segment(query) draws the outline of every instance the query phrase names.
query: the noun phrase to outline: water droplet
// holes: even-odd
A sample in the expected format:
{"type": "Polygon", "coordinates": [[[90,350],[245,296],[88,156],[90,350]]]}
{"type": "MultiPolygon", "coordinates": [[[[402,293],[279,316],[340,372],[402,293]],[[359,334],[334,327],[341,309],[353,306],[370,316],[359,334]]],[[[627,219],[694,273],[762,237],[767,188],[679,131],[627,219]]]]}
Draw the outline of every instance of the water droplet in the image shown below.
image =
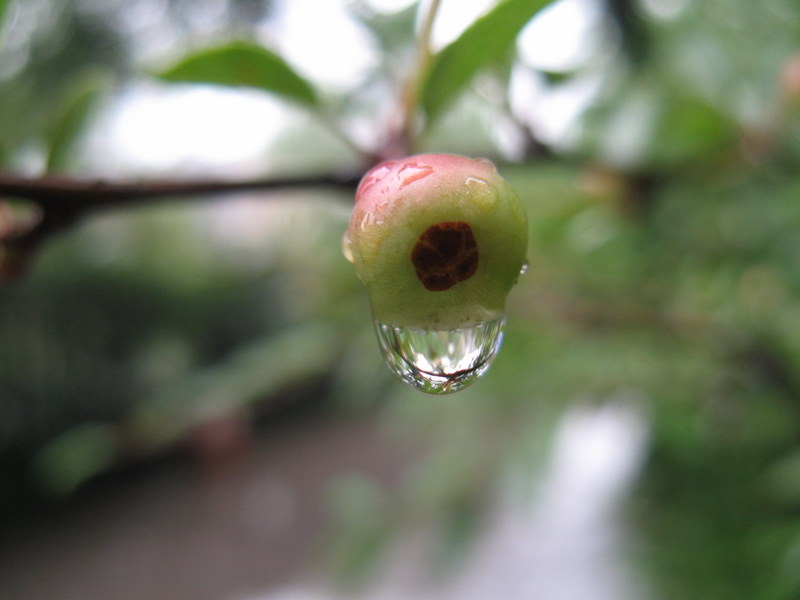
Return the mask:
{"type": "Polygon", "coordinates": [[[373,212],[365,211],[362,215],[358,225],[359,231],[363,232],[367,230],[374,224],[378,221],[374,213],[373,212]]]}
{"type": "Polygon", "coordinates": [[[528,272],[530,265],[529,261],[526,259],[521,266],[519,274],[520,276],[524,275],[528,272]]]}
{"type": "Polygon", "coordinates": [[[478,205],[488,209],[492,207],[497,201],[497,195],[495,187],[488,181],[479,177],[473,176],[468,176],[464,182],[468,196],[469,194],[469,202],[474,205],[478,205]]]}
{"type": "Polygon", "coordinates": [[[489,182],[482,178],[474,176],[468,176],[465,182],[468,186],[473,185],[482,186],[491,185],[489,182]]]}
{"type": "Polygon", "coordinates": [[[380,164],[374,167],[366,174],[360,183],[356,193],[356,201],[367,192],[367,190],[380,181],[391,171],[395,161],[389,161],[380,164]]]}
{"type": "Polygon", "coordinates": [[[351,242],[350,237],[348,232],[345,232],[342,239],[342,251],[345,257],[349,262],[354,263],[354,257],[353,252],[351,246],[351,242]]]}
{"type": "Polygon", "coordinates": [[[419,390],[433,394],[443,394],[455,392],[468,387],[487,371],[502,342],[505,317],[468,327],[448,330],[401,328],[379,322],[375,323],[378,340],[385,359],[391,370],[406,383],[419,390]]]}
{"type": "Polygon", "coordinates": [[[429,165],[421,164],[414,162],[410,162],[398,170],[398,176],[401,180],[400,189],[430,175],[434,172],[434,168],[429,165]]]}

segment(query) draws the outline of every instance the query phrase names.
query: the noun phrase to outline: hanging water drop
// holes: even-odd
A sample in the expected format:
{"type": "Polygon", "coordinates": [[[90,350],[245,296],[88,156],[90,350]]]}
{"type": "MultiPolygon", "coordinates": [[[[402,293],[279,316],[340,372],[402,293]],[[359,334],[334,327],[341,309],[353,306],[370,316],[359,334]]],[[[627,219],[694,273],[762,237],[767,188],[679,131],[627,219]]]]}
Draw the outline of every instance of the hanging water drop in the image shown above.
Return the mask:
{"type": "Polygon", "coordinates": [[[449,330],[402,328],[375,321],[375,326],[379,343],[387,365],[401,380],[419,390],[433,394],[445,394],[462,390],[476,381],[489,367],[501,345],[505,318],[501,318],[472,326],[449,330]]]}

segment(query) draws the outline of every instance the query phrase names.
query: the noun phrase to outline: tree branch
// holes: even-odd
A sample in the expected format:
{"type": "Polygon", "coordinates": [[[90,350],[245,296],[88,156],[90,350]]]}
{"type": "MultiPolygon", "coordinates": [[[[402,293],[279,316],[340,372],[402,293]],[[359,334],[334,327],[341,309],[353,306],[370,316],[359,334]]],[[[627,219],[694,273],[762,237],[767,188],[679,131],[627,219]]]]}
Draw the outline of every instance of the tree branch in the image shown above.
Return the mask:
{"type": "Polygon", "coordinates": [[[61,176],[48,176],[29,178],[7,173],[0,173],[0,208],[3,198],[14,198],[29,201],[39,209],[38,218],[15,224],[0,232],[0,282],[17,279],[25,273],[33,256],[43,244],[90,212],[108,208],[123,208],[168,198],[193,200],[206,199],[211,196],[250,191],[270,192],[297,189],[324,188],[345,190],[354,193],[361,174],[354,174],[283,177],[232,181],[204,179],[184,180],[115,181],[79,179],[61,176]]]}
{"type": "Polygon", "coordinates": [[[232,181],[216,180],[148,180],[133,182],[117,182],[100,179],[88,180],[57,176],[47,176],[32,178],[0,173],[0,197],[11,197],[28,200],[46,211],[50,210],[67,213],[80,213],[106,207],[128,206],[169,197],[198,197],[248,191],[273,191],[302,188],[338,188],[346,190],[354,190],[358,182],[358,175],[337,175],[303,176],[232,181]]]}

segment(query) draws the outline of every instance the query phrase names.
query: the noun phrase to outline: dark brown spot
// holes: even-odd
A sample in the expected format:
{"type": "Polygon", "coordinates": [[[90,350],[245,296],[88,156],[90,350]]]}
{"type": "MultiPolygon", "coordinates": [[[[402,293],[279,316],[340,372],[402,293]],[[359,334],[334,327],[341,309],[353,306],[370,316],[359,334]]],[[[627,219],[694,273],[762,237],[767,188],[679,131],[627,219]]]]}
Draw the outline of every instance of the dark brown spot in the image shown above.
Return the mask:
{"type": "Polygon", "coordinates": [[[411,259],[418,277],[426,289],[433,291],[444,291],[473,276],[478,268],[478,247],[470,225],[463,222],[444,222],[429,227],[419,238],[411,254],[411,259]]]}

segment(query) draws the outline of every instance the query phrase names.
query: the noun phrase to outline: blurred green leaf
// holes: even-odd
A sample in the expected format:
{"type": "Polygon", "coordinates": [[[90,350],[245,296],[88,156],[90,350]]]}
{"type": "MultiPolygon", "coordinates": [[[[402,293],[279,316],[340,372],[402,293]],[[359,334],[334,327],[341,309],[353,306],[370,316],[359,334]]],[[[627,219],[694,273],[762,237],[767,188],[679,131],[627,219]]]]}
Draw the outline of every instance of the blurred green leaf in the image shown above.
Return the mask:
{"type": "Polygon", "coordinates": [[[47,133],[49,150],[48,149],[47,170],[53,170],[65,167],[68,163],[74,143],[83,130],[103,90],[103,85],[94,81],[81,87],[78,92],[68,99],[62,112],[57,117],[47,133]]]}
{"type": "Polygon", "coordinates": [[[117,453],[117,433],[113,426],[103,423],[87,423],[68,431],[48,443],[36,456],[32,464],[33,476],[39,480],[41,486],[52,494],[61,496],[67,495],[88,479],[106,469],[113,461],[117,453]]]}
{"type": "Polygon", "coordinates": [[[235,42],[228,45],[204,50],[188,56],[177,64],[158,74],[160,78],[174,82],[189,82],[215,84],[227,86],[244,86],[264,90],[307,105],[314,106],[318,105],[318,97],[312,85],[292,69],[281,56],[263,47],[245,42],[235,42]]]}
{"type": "Polygon", "coordinates": [[[550,3],[550,0],[505,0],[485,15],[476,21],[456,40],[437,54],[420,90],[420,101],[430,121],[435,120],[452,100],[463,90],[481,69],[505,57],[513,46],[518,34],[526,24],[537,12],[550,3]]]}
{"type": "Polygon", "coordinates": [[[625,56],[633,65],[640,66],[645,64],[649,56],[651,42],[649,38],[650,33],[645,23],[639,3],[635,0],[605,0],[604,4],[609,18],[614,24],[620,37],[621,49],[625,56]]]}
{"type": "Polygon", "coordinates": [[[9,3],[9,0],[0,0],[0,23],[2,22],[5,12],[6,9],[9,3]]]}
{"type": "Polygon", "coordinates": [[[576,75],[576,71],[540,71],[541,74],[550,86],[554,86],[566,83],[572,80],[576,75]]]}
{"type": "Polygon", "coordinates": [[[700,99],[679,95],[674,95],[667,98],[654,132],[651,152],[652,160],[660,164],[669,164],[684,163],[701,159],[727,149],[735,142],[736,129],[733,121],[700,99]]]}
{"type": "Polygon", "coordinates": [[[444,514],[442,548],[441,561],[448,566],[454,563],[464,555],[470,544],[477,535],[485,507],[475,498],[468,495],[458,501],[444,514]]]}
{"type": "Polygon", "coordinates": [[[328,503],[334,527],[338,530],[338,535],[332,536],[329,554],[334,574],[344,582],[354,583],[370,573],[376,566],[382,550],[388,541],[390,514],[388,510],[389,505],[387,496],[373,481],[354,474],[341,477],[335,481],[329,492],[328,503]]]}
{"type": "Polygon", "coordinates": [[[190,424],[198,420],[238,410],[249,405],[264,401],[281,390],[313,380],[330,372],[341,351],[341,331],[338,327],[314,322],[292,326],[284,332],[242,347],[225,360],[214,366],[203,368],[178,380],[174,385],[163,387],[140,403],[142,408],[132,418],[132,430],[138,433],[144,448],[155,448],[180,436],[190,424]]]}
{"type": "Polygon", "coordinates": [[[777,460],[764,473],[764,488],[771,497],[778,502],[791,506],[800,506],[800,451],[793,450],[790,454],[777,460]]]}

